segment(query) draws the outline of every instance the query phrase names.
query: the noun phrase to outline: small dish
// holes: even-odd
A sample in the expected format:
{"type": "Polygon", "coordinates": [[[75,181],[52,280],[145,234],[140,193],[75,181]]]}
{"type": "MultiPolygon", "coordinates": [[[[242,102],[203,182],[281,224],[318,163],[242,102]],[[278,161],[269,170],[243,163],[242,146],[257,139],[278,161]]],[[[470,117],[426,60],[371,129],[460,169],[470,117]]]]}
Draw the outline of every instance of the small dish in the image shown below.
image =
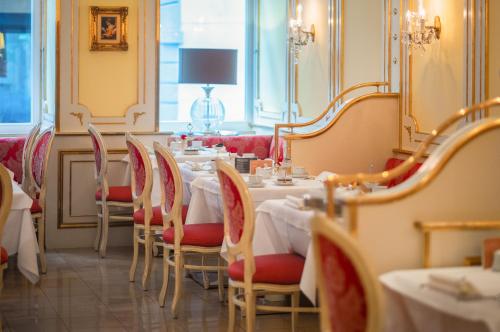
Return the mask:
{"type": "Polygon", "coordinates": [[[258,183],[252,183],[246,182],[248,188],[261,188],[265,187],[265,183],[264,182],[258,183]]]}
{"type": "Polygon", "coordinates": [[[184,151],[184,155],[197,155],[199,154],[199,150],[197,149],[185,149],[184,151]]]}
{"type": "Polygon", "coordinates": [[[279,186],[291,186],[295,185],[295,182],[292,180],[281,181],[279,180],[275,180],[274,183],[275,184],[279,186]]]}
{"type": "Polygon", "coordinates": [[[292,177],[294,178],[301,179],[305,179],[309,178],[309,174],[307,173],[297,174],[293,174],[292,172],[292,177]]]}

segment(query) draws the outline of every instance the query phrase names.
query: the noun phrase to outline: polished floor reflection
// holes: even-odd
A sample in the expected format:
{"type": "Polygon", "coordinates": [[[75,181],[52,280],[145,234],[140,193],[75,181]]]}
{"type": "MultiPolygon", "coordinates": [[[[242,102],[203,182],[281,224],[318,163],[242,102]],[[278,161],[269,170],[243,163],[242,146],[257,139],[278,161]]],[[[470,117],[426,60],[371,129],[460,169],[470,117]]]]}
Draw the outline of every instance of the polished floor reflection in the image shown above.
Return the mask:
{"type": "MultiPolygon", "coordinates": [[[[173,288],[172,284],[165,308],[159,308],[157,297],[161,284],[161,259],[155,259],[150,290],[145,292],[141,289],[139,280],[134,283],[128,282],[128,272],[131,254],[131,248],[110,248],[106,259],[99,259],[92,249],[71,249],[48,252],[48,273],[42,276],[39,285],[32,285],[20,274],[12,263],[4,277],[4,288],[0,298],[0,310],[4,331],[227,331],[227,305],[219,302],[216,289],[205,290],[188,278],[184,278],[184,295],[180,307],[178,319],[173,320],[169,310],[173,288]]],[[[256,323],[256,331],[291,331],[290,315],[274,315],[258,315],[256,323]]],[[[299,331],[306,331],[310,332],[319,330],[317,315],[301,314],[299,318],[299,331]]],[[[238,332],[244,331],[244,321],[238,321],[238,332]]],[[[142,272],[142,265],[137,269],[142,272]]]]}

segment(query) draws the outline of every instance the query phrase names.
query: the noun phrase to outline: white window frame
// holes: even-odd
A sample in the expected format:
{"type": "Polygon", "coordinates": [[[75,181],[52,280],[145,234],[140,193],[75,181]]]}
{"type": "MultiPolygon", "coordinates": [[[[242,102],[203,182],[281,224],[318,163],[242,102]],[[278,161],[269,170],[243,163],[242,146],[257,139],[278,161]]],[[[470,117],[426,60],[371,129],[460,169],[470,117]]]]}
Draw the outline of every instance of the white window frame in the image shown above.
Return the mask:
{"type": "Polygon", "coordinates": [[[41,33],[36,33],[41,31],[41,2],[37,1],[31,0],[31,72],[30,76],[31,82],[31,122],[27,123],[0,123],[0,136],[27,134],[34,125],[40,121],[41,107],[40,109],[41,87],[40,75],[42,50],[41,47],[41,33]]]}

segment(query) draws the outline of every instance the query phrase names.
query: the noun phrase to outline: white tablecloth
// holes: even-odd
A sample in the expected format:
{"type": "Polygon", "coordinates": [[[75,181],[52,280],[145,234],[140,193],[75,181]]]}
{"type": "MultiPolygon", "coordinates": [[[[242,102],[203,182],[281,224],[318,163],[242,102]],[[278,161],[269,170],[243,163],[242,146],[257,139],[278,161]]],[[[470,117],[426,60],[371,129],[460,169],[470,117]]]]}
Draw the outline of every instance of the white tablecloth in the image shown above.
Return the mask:
{"type": "Polygon", "coordinates": [[[13,197],[11,209],[3,231],[2,244],[10,256],[17,253],[17,266],[21,273],[29,280],[33,283],[37,283],[39,279],[39,275],[37,259],[38,247],[35,230],[30,212],[30,208],[32,204],[31,198],[26,194],[22,190],[17,183],[12,181],[13,193],[13,197]]]}
{"type": "MultiPolygon", "coordinates": [[[[220,186],[217,178],[215,177],[197,177],[191,184],[191,200],[186,222],[187,224],[191,224],[211,222],[223,222],[223,211],[222,198],[220,194],[220,186]]],[[[274,199],[282,199],[289,195],[299,197],[313,190],[323,189],[323,183],[315,180],[309,180],[293,179],[297,183],[292,186],[279,186],[275,184],[273,179],[265,180],[265,186],[262,188],[249,188],[256,209],[262,203],[267,200],[274,199]]]]}
{"type": "MultiPolygon", "coordinates": [[[[384,287],[386,303],[386,331],[406,331],[410,332],[419,331],[431,332],[444,331],[462,332],[471,331],[477,332],[481,331],[500,332],[500,298],[494,298],[474,300],[459,300],[453,296],[430,288],[425,286],[430,273],[444,273],[460,277],[472,273],[477,275],[494,273],[493,278],[498,278],[497,284],[500,285],[500,273],[484,270],[480,267],[460,267],[456,268],[445,268],[421,270],[396,271],[381,275],[380,280],[384,287]]],[[[487,275],[488,279],[491,280],[492,275],[487,275]]]]}

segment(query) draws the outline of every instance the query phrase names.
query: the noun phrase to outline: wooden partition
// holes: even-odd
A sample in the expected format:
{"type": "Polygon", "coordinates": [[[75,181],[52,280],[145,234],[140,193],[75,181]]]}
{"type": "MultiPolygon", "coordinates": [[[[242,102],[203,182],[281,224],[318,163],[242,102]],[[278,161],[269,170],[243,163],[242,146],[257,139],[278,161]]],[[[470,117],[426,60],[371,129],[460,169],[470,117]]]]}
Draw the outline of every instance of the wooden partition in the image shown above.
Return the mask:
{"type": "MultiPolygon", "coordinates": [[[[472,257],[481,255],[482,241],[486,238],[500,236],[500,205],[498,201],[500,194],[500,174],[497,169],[500,164],[500,118],[482,120],[468,124],[448,137],[429,157],[415,175],[402,184],[388,190],[348,198],[343,201],[342,218],[352,235],[356,237],[366,254],[370,258],[378,273],[399,269],[407,269],[434,266],[453,266],[462,265],[472,257]]],[[[414,162],[416,154],[404,165],[392,171],[371,175],[332,176],[327,183],[330,189],[339,184],[387,179],[395,176],[414,162]]],[[[486,107],[500,104],[500,98],[459,112],[444,125],[433,131],[435,137],[449,125],[470,113],[486,107]]],[[[416,153],[423,153],[425,146],[431,144],[431,138],[416,153]]]]}
{"type": "Polygon", "coordinates": [[[282,129],[290,130],[282,135],[287,147],[287,156],[291,158],[294,165],[305,167],[309,173],[315,175],[325,170],[340,173],[376,171],[382,170],[387,159],[393,155],[392,151],[398,144],[398,122],[399,94],[379,92],[380,88],[388,84],[381,82],[374,82],[361,84],[348,89],[338,95],[319,117],[306,123],[300,124],[277,124],[275,130],[275,140],[282,129]],[[348,99],[350,93],[360,89],[374,87],[378,90],[354,98],[348,99]]]}

